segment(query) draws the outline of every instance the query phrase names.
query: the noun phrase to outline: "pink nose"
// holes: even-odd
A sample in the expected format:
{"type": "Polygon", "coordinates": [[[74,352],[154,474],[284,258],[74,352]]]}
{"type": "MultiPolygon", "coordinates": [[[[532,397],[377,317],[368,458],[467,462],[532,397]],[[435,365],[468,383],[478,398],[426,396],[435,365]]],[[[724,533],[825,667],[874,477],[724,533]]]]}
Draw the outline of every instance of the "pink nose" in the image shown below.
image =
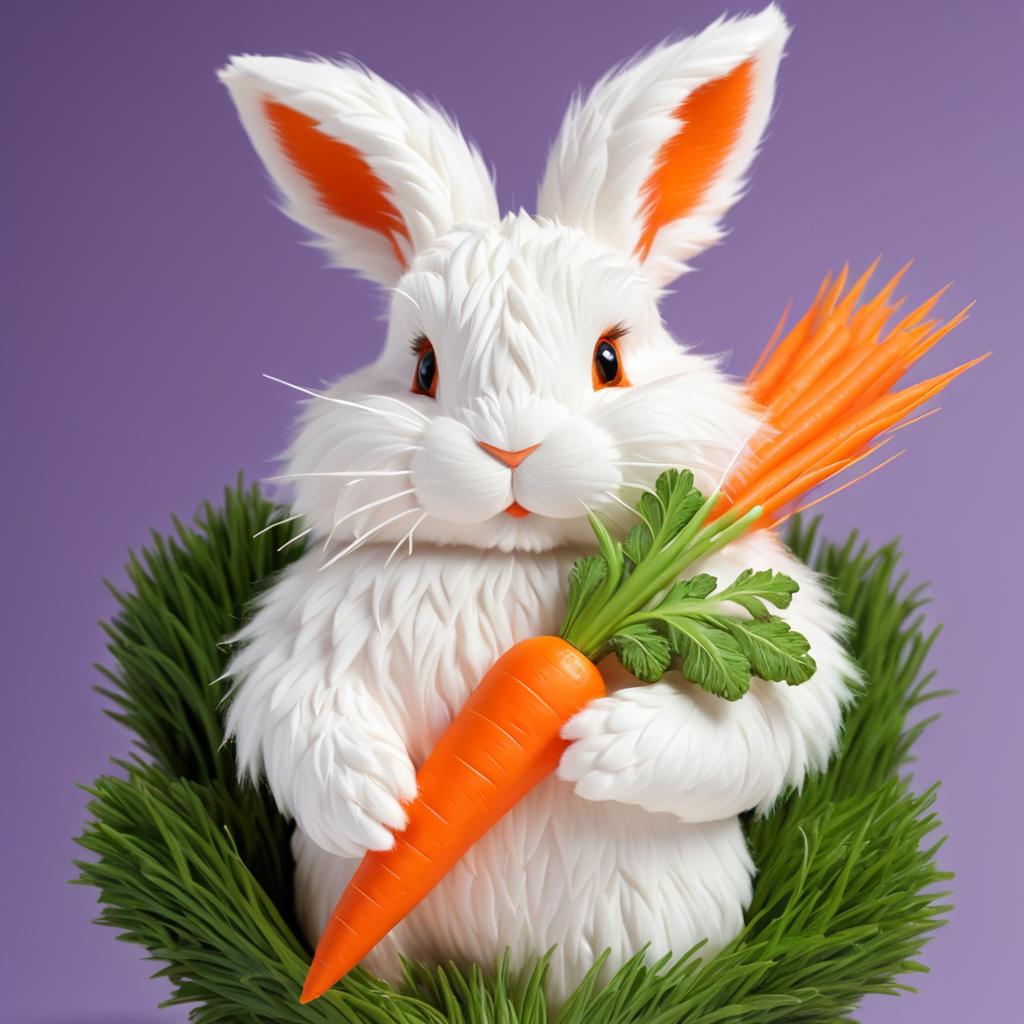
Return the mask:
{"type": "Polygon", "coordinates": [[[516,468],[533,452],[541,445],[537,444],[514,452],[502,449],[482,441],[478,441],[479,446],[490,455],[510,468],[516,468]]]}

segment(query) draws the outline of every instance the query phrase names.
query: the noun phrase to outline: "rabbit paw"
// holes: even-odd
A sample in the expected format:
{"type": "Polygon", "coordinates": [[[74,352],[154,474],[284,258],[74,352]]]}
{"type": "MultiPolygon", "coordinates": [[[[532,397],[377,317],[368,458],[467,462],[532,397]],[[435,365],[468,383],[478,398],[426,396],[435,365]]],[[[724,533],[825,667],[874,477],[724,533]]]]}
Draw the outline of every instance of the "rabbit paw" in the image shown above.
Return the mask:
{"type": "Polygon", "coordinates": [[[367,850],[386,850],[394,845],[394,832],[404,828],[407,818],[404,806],[416,796],[415,769],[406,752],[390,744],[367,742],[340,745],[334,738],[324,736],[313,742],[296,767],[293,782],[293,812],[299,826],[314,842],[328,853],[347,858],[361,857],[367,850]]]}
{"type": "Polygon", "coordinates": [[[621,689],[590,704],[563,727],[562,736],[570,742],[557,771],[560,778],[573,784],[576,795],[591,801],[609,800],[637,806],[651,813],[671,813],[685,821],[712,821],[737,813],[761,799],[768,786],[779,782],[771,770],[777,759],[765,752],[771,735],[757,699],[747,697],[744,702],[725,702],[691,686],[665,680],[655,684],[621,689]]]}
{"type": "Polygon", "coordinates": [[[576,795],[589,800],[612,800],[646,806],[654,781],[652,776],[659,753],[651,748],[659,730],[659,718],[664,718],[667,702],[650,692],[663,684],[656,685],[631,692],[624,691],[593,701],[564,726],[561,735],[571,743],[560,760],[558,777],[573,784],[576,795]]]}

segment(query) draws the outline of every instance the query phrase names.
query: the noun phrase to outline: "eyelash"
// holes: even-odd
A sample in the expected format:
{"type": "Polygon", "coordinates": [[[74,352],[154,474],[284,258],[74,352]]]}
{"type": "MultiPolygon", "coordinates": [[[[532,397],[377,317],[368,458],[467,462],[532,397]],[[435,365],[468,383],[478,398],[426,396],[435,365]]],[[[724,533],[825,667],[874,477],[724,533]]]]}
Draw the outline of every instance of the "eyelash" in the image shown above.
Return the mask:
{"type": "Polygon", "coordinates": [[[610,388],[628,387],[631,383],[626,376],[619,347],[618,342],[627,332],[626,326],[621,322],[604,331],[595,344],[591,362],[592,384],[595,391],[610,388]],[[615,372],[611,380],[605,377],[610,365],[614,366],[615,372]],[[611,349],[613,362],[609,365],[607,349],[611,349]]]}
{"type": "Polygon", "coordinates": [[[438,371],[436,357],[432,345],[426,335],[420,333],[413,338],[411,344],[412,350],[416,358],[412,382],[410,390],[415,394],[419,394],[431,397],[436,397],[438,378],[438,371]],[[424,382],[423,377],[424,361],[429,356],[432,361],[429,374],[429,380],[424,382]]]}

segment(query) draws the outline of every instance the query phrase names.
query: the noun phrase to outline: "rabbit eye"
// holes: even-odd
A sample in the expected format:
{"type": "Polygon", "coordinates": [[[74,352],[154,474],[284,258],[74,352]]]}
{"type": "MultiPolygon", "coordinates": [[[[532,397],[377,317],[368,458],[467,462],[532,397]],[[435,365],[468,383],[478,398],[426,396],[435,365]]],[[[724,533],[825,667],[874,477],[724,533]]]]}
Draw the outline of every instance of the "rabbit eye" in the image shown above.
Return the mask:
{"type": "Polygon", "coordinates": [[[419,336],[414,343],[414,349],[417,353],[417,361],[411,390],[415,393],[435,397],[437,388],[438,376],[436,355],[430,341],[423,336],[419,336]]]}
{"type": "Polygon", "coordinates": [[[625,378],[617,342],[622,332],[617,329],[608,332],[600,338],[595,347],[593,356],[592,375],[593,385],[595,390],[611,387],[627,386],[628,382],[625,378]]]}

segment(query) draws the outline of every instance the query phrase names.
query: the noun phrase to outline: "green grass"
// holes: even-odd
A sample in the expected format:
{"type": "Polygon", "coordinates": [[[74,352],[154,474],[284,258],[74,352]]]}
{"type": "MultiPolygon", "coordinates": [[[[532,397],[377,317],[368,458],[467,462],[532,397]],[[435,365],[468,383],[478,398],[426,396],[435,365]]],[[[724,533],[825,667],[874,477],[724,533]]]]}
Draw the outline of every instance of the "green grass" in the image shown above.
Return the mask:
{"type": "Polygon", "coordinates": [[[936,695],[924,665],[932,639],[920,618],[921,592],[907,588],[895,544],[873,550],[854,537],[841,547],[817,540],[816,525],[796,524],[788,537],[796,552],[832,578],[840,607],[856,624],[850,642],[867,684],[846,717],[843,748],[827,772],[784,799],[770,817],[746,822],[760,872],[746,928],[734,942],[705,964],[696,948],[675,961],[646,967],[639,954],[603,985],[596,981],[597,968],[556,1014],[543,996],[544,959],[514,978],[505,963],[460,970],[453,966],[410,965],[400,992],[358,971],[327,996],[304,1007],[296,1002],[310,954],[294,928],[287,824],[265,791],[237,783],[232,747],[220,745],[226,637],[241,625],[252,599],[272,576],[301,553],[290,523],[253,537],[283,511],[240,484],[226,492],[222,507],[203,506],[193,528],[177,523],[172,539],[154,535],[151,546],[127,565],[131,592],[117,595],[120,610],[106,628],[115,666],[103,688],[112,715],[135,735],[139,753],[90,786],[89,820],[79,842],[92,856],[78,863],[80,882],[99,889],[100,921],[146,949],[174,988],[173,1002],[191,1004],[191,1018],[201,1024],[312,1022],[393,1022],[489,1024],[747,1023],[846,1021],[866,993],[898,993],[908,975],[924,969],[917,959],[931,932],[943,922],[945,874],[938,869],[934,789],[916,795],[904,776],[914,742],[926,720],[918,710],[936,695]]]}

